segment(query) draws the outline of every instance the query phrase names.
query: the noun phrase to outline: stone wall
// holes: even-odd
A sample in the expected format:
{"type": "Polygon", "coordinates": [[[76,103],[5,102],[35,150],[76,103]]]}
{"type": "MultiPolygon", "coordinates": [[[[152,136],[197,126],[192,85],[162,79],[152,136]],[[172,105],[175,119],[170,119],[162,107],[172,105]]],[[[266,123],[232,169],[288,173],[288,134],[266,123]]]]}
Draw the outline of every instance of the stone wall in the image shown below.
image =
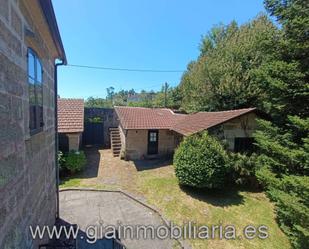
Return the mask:
{"type": "Polygon", "coordinates": [[[210,134],[215,135],[221,140],[225,140],[227,142],[228,148],[228,149],[232,151],[234,150],[235,138],[238,137],[252,137],[257,125],[256,122],[256,114],[254,113],[249,113],[249,114],[241,116],[241,117],[234,119],[223,124],[210,129],[209,132],[210,134]]]}
{"type": "Polygon", "coordinates": [[[109,128],[116,127],[118,127],[119,123],[119,121],[115,111],[113,108],[89,108],[85,107],[84,118],[85,116],[85,122],[87,122],[87,119],[97,118],[98,117],[102,119],[104,127],[104,147],[109,149],[111,145],[110,142],[109,128]]]}
{"type": "MultiPolygon", "coordinates": [[[[147,157],[148,143],[148,130],[127,130],[123,132],[126,134],[125,141],[125,152],[126,158],[132,160],[141,159],[147,157]]],[[[169,155],[173,153],[177,145],[176,137],[174,132],[169,130],[159,130],[158,141],[158,157],[169,155]]]]}
{"type": "Polygon", "coordinates": [[[75,151],[79,151],[81,144],[81,140],[82,138],[81,133],[70,133],[66,134],[68,138],[69,142],[69,151],[73,150],[75,151]]]}
{"type": "MultiPolygon", "coordinates": [[[[28,1],[14,0],[0,0],[0,133],[0,245],[0,249],[17,248],[35,248],[44,241],[33,241],[29,232],[29,225],[54,225],[56,210],[56,195],[54,121],[54,60],[52,55],[57,50],[51,51],[51,46],[46,44],[45,40],[52,41],[51,37],[45,37],[36,25],[37,20],[31,17],[35,15],[42,15],[41,12],[29,14],[28,1]],[[31,136],[29,130],[29,111],[27,71],[27,49],[30,45],[38,54],[43,64],[43,94],[44,126],[43,131],[31,136]],[[25,33],[25,26],[34,32],[34,37],[28,38],[25,33]]],[[[31,8],[38,8],[38,2],[31,1],[31,8]]],[[[48,28],[45,22],[40,22],[45,28],[45,33],[48,28]]]]}

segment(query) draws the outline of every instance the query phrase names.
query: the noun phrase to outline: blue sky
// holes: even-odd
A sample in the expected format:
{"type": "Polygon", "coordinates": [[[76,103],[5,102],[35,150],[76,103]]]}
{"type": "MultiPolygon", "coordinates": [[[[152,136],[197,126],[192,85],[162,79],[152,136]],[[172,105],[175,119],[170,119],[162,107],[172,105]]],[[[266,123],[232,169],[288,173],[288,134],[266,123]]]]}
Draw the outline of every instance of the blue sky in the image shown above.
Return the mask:
{"type": "MultiPolygon", "coordinates": [[[[143,0],[53,0],[58,23],[65,48],[69,64],[77,64],[95,66],[129,68],[169,70],[184,70],[189,61],[196,59],[199,53],[198,47],[202,36],[208,32],[213,26],[220,23],[227,24],[233,20],[243,24],[264,11],[262,0],[143,0]]],[[[106,87],[113,86],[116,91],[123,89],[150,90],[159,90],[164,82],[168,82],[171,86],[175,86],[179,83],[182,73],[155,73],[110,71],[68,67],[61,67],[59,71],[59,93],[61,97],[86,98],[90,96],[99,97],[106,97],[106,87]]]]}

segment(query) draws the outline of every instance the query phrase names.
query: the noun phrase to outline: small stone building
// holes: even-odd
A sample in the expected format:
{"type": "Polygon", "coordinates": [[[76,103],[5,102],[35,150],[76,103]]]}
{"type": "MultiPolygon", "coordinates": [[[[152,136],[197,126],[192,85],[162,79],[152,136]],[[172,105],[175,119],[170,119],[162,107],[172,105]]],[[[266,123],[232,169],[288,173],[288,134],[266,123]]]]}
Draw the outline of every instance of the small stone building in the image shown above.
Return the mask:
{"type": "Polygon", "coordinates": [[[243,151],[252,148],[252,135],[256,127],[256,112],[255,108],[242,109],[236,110],[217,112],[200,112],[187,115],[174,113],[171,109],[153,108],[129,107],[115,107],[116,112],[119,120],[119,128],[111,130],[112,136],[112,149],[123,158],[132,160],[165,156],[171,155],[185,136],[187,136],[207,130],[220,139],[225,140],[229,149],[233,151],[243,151]]]}
{"type": "Polygon", "coordinates": [[[55,59],[59,59],[66,63],[65,53],[63,48],[52,5],[51,0],[0,0],[0,148],[0,248],[36,248],[47,241],[31,238],[29,226],[54,225],[57,214],[56,148],[55,137],[55,99],[56,94],[55,79],[55,59]]]}
{"type": "Polygon", "coordinates": [[[58,132],[59,146],[59,150],[63,152],[67,152],[72,150],[77,151],[80,149],[82,140],[82,135],[84,128],[84,99],[72,99],[58,98],[58,132]]]}

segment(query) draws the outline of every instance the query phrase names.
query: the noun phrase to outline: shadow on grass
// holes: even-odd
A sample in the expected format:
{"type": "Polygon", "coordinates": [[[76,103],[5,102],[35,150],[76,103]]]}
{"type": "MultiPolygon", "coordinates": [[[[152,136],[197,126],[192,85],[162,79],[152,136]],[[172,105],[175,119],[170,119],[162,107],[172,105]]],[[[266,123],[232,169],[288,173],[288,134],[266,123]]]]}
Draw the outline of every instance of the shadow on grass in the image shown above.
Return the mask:
{"type": "Polygon", "coordinates": [[[133,163],[137,171],[151,170],[153,169],[160,168],[164,167],[169,166],[172,164],[172,160],[169,158],[162,158],[158,159],[149,159],[137,160],[133,161],[133,163]]]}
{"type": "Polygon", "coordinates": [[[84,151],[86,156],[87,162],[85,168],[80,172],[74,173],[76,174],[71,174],[68,170],[64,169],[65,170],[60,171],[60,186],[65,187],[75,187],[80,186],[82,179],[94,178],[98,176],[99,166],[100,162],[100,158],[101,156],[99,152],[99,148],[93,147],[89,148],[84,148],[84,151]]]}
{"type": "Polygon", "coordinates": [[[193,198],[198,200],[201,201],[206,202],[214,206],[223,207],[231,206],[236,205],[240,205],[244,203],[244,199],[242,195],[239,194],[239,189],[235,188],[225,189],[217,190],[219,189],[209,189],[205,188],[201,189],[185,186],[180,186],[181,189],[187,194],[193,198]]]}
{"type": "Polygon", "coordinates": [[[64,169],[60,172],[60,178],[64,180],[67,180],[77,178],[85,179],[88,178],[94,178],[98,176],[99,167],[100,163],[101,156],[99,152],[99,148],[95,147],[90,147],[92,148],[83,148],[84,154],[85,152],[87,162],[83,170],[74,174],[71,174],[68,170],[64,169]]]}
{"type": "Polygon", "coordinates": [[[82,178],[93,178],[98,176],[99,167],[100,163],[101,156],[99,152],[100,147],[92,147],[90,148],[84,148],[84,151],[87,159],[87,163],[84,170],[83,171],[79,173],[77,177],[82,178]]]}

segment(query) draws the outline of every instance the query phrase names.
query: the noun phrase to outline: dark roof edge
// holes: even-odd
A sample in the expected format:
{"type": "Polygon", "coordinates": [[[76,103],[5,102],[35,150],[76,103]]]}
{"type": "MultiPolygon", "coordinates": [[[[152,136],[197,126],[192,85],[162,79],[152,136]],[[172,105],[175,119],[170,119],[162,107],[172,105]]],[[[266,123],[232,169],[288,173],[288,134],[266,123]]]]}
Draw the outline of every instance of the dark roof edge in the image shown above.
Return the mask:
{"type": "Polygon", "coordinates": [[[67,60],[65,52],[60,34],[53,6],[51,0],[39,0],[40,4],[42,10],[46,20],[49,27],[49,29],[56,47],[61,59],[65,65],[67,64],[67,60]]]}

